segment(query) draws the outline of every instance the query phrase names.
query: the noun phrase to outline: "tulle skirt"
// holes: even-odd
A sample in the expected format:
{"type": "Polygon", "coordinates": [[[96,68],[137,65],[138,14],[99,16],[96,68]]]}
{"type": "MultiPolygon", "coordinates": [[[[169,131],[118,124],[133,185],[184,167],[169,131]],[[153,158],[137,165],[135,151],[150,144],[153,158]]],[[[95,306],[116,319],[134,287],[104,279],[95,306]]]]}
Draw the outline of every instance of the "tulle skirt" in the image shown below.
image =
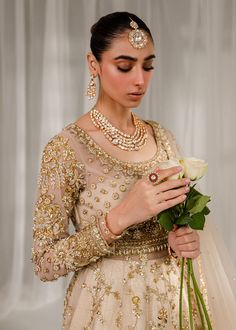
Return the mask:
{"type": "MultiPolygon", "coordinates": [[[[119,260],[112,258],[105,258],[80,270],[74,276],[67,291],[65,302],[65,308],[63,329],[70,330],[96,330],[125,329],[132,330],[179,329],[179,300],[180,278],[180,261],[168,256],[153,259],[149,259],[144,256],[137,260],[119,260]]],[[[213,231],[209,224],[201,235],[201,256],[194,261],[194,269],[206,303],[214,329],[221,330],[225,329],[230,330],[236,329],[236,285],[234,269],[223,244],[213,231]]],[[[183,295],[183,329],[189,329],[188,318],[188,301],[185,287],[183,295]]],[[[193,293],[192,292],[193,313],[195,329],[201,329],[200,322],[193,293]]]]}

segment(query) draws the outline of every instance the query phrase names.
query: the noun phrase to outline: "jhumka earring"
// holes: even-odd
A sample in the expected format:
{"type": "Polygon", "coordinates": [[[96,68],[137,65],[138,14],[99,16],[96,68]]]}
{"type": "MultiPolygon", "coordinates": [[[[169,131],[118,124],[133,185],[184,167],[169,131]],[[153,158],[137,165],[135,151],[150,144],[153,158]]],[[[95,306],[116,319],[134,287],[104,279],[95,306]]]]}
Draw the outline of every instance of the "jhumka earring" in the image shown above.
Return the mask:
{"type": "Polygon", "coordinates": [[[94,76],[92,75],[91,74],[91,78],[87,88],[86,96],[88,96],[89,100],[93,99],[96,95],[96,84],[94,80],[94,76]]]}

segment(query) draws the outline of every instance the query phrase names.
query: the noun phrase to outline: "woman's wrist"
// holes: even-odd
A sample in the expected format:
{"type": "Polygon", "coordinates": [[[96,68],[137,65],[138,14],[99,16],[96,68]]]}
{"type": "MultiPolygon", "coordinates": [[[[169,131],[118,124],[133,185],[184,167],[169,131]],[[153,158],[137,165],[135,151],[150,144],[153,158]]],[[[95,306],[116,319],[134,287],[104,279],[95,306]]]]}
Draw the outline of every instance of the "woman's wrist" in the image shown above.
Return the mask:
{"type": "Polygon", "coordinates": [[[105,213],[101,219],[100,220],[100,228],[103,234],[108,241],[112,241],[121,238],[122,234],[123,233],[118,234],[113,232],[110,228],[108,222],[108,217],[109,213],[105,213]]]}
{"type": "Polygon", "coordinates": [[[117,209],[113,209],[107,214],[106,221],[107,225],[111,232],[115,235],[121,235],[123,232],[127,227],[124,223],[124,217],[117,209]]]}
{"type": "Polygon", "coordinates": [[[118,239],[121,238],[122,235],[124,230],[122,229],[125,228],[121,225],[119,219],[112,211],[108,213],[104,213],[102,217],[98,220],[98,223],[101,234],[108,244],[113,242],[113,241],[118,239]]]}

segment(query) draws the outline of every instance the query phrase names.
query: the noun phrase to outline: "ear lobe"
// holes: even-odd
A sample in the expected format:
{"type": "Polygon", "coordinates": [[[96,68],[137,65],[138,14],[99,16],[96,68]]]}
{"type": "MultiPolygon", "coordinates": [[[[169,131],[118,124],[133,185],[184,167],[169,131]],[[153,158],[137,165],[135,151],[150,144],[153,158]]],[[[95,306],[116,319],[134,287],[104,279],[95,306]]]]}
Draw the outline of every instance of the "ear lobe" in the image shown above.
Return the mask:
{"type": "Polygon", "coordinates": [[[97,76],[98,72],[98,63],[94,55],[90,52],[87,55],[87,60],[90,73],[92,75],[95,77],[97,76]]]}

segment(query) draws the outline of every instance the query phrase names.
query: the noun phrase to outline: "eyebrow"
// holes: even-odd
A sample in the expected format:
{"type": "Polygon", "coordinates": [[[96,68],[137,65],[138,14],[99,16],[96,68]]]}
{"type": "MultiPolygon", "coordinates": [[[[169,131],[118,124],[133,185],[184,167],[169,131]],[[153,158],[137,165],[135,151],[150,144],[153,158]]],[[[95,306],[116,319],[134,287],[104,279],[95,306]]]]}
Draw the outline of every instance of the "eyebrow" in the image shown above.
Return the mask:
{"type": "MultiPolygon", "coordinates": [[[[121,55],[119,56],[114,58],[114,60],[118,60],[120,59],[127,60],[135,62],[137,62],[138,59],[130,56],[125,55],[121,55]]],[[[144,58],[144,61],[147,61],[156,57],[153,53],[152,55],[147,56],[149,57],[144,58]]]]}

